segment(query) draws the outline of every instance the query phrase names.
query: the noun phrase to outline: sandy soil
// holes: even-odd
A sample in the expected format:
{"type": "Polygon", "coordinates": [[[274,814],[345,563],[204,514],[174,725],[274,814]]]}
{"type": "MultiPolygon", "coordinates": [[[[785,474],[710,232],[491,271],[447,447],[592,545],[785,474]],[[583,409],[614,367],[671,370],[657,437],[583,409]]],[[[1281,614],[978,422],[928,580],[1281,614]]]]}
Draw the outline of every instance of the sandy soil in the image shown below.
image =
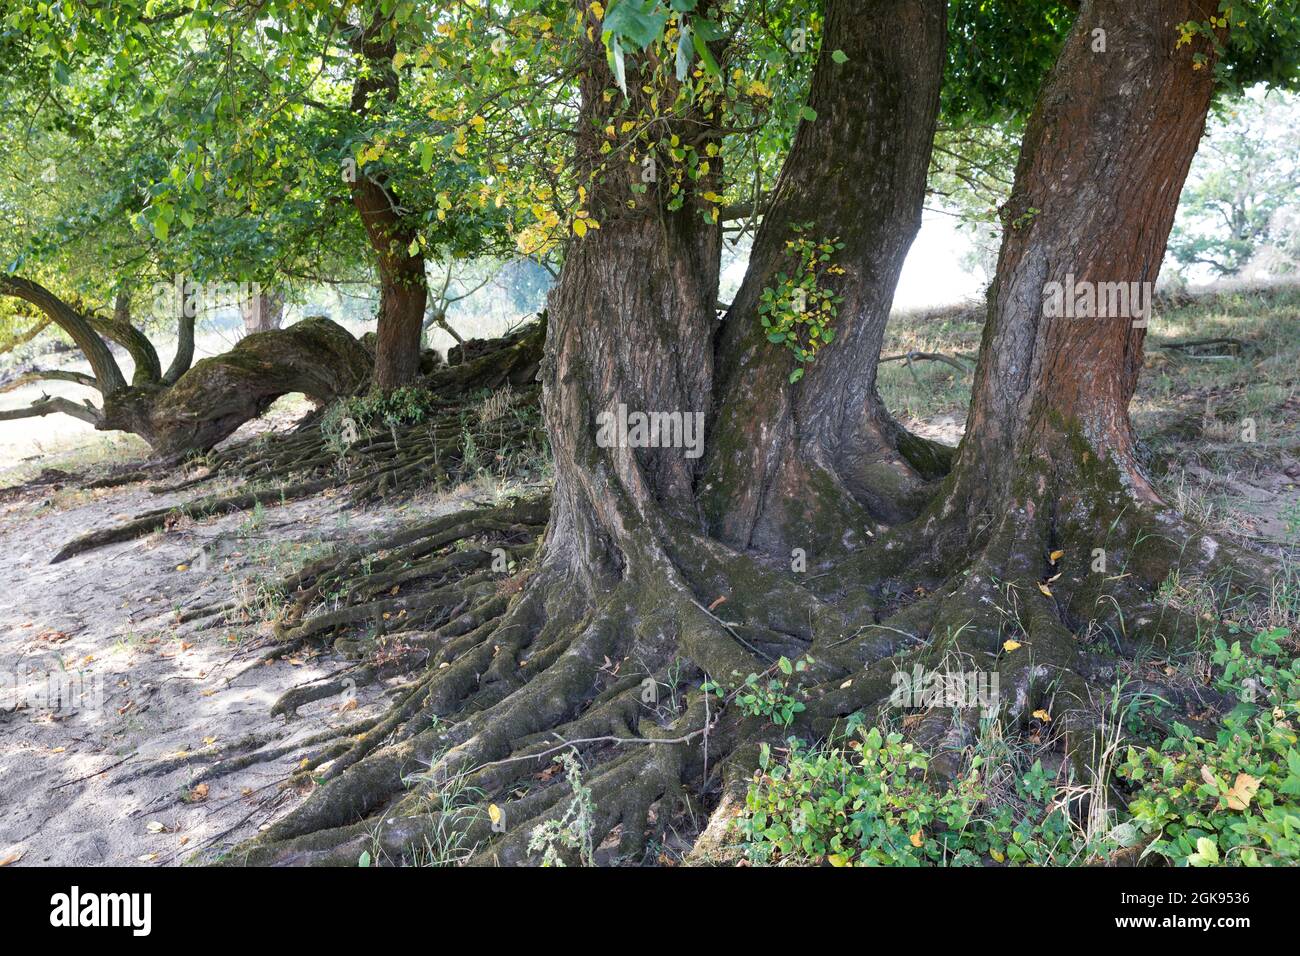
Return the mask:
{"type": "Polygon", "coordinates": [[[249,666],[267,644],[263,626],[230,626],[199,631],[175,623],[175,609],[229,598],[250,575],[267,574],[295,543],[317,549],[342,537],[357,541],[425,514],[458,506],[447,500],[428,499],[361,512],[344,512],[343,499],[317,498],[267,510],[255,528],[248,514],[233,515],[99,550],[53,566],[47,562],[58,546],[80,533],[168,500],[138,486],[94,492],[35,489],[0,504],[0,678],[0,863],[21,853],[16,865],[163,865],[211,854],[249,836],[293,806],[302,796],[277,786],[303,754],[295,752],[213,781],[206,793],[193,793],[189,781],[223,749],[254,733],[282,745],[366,715],[383,704],[386,687],[360,689],[353,705],[337,697],[303,707],[295,720],[267,716],[277,696],[290,687],[328,675],[344,663],[330,656],[301,655],[269,665],[249,666]],[[147,774],[151,763],[183,753],[194,755],[191,764],[159,776],[147,774]],[[86,691],[69,705],[51,698],[51,685],[86,691]],[[102,706],[92,699],[102,687],[102,706]]]}

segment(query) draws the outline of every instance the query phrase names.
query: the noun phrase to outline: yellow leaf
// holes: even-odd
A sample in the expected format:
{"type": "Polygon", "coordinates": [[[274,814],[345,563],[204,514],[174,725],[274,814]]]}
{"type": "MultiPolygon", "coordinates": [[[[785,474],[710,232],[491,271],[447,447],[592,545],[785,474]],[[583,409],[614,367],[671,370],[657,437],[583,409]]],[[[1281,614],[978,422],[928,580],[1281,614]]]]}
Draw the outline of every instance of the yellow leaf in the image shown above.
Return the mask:
{"type": "Polygon", "coordinates": [[[999,863],[1003,863],[1005,860],[1005,855],[995,849],[990,849],[990,855],[993,860],[999,863]]]}
{"type": "Polygon", "coordinates": [[[1052,593],[1045,583],[1038,582],[1037,586],[1041,593],[1042,593],[1046,596],[1051,597],[1052,593]]]}
{"type": "Polygon", "coordinates": [[[176,566],[176,571],[180,572],[184,572],[188,570],[188,564],[180,564],[176,566]]]}
{"type": "Polygon", "coordinates": [[[573,232],[580,238],[586,235],[587,229],[587,224],[581,219],[575,219],[572,224],[573,232]]]}
{"type": "Polygon", "coordinates": [[[912,845],[918,848],[922,846],[923,842],[923,830],[919,830],[910,835],[909,839],[912,845]]]}
{"type": "Polygon", "coordinates": [[[1229,808],[1234,810],[1243,811],[1247,809],[1253,797],[1259,789],[1261,780],[1244,773],[1239,773],[1236,778],[1232,787],[1226,796],[1226,801],[1229,808]]]}
{"type": "Polygon", "coordinates": [[[502,818],[502,812],[498,806],[494,803],[489,805],[488,810],[489,818],[493,824],[498,824],[502,818]]]}
{"type": "Polygon", "coordinates": [[[1054,565],[1062,556],[1063,558],[1065,552],[1061,550],[1057,550],[1050,553],[1050,560],[1054,565]]]}
{"type": "Polygon", "coordinates": [[[1049,713],[1043,709],[1038,709],[1033,712],[1032,716],[1035,718],[1048,723],[1052,719],[1049,713]]]}
{"type": "Polygon", "coordinates": [[[848,861],[843,856],[836,854],[831,854],[827,856],[827,860],[831,865],[833,867],[844,867],[848,865],[848,861]]]}
{"type": "Polygon", "coordinates": [[[1021,646],[1020,642],[1009,639],[1003,643],[1003,650],[1010,652],[1019,649],[1021,646]]]}

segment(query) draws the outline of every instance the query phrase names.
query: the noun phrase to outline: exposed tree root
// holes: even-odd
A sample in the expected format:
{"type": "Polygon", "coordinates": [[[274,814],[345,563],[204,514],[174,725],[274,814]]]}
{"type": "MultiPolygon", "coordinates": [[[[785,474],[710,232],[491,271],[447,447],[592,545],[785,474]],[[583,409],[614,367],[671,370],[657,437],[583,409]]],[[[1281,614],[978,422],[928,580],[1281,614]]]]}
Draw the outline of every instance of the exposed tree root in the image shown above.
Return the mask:
{"type": "Polygon", "coordinates": [[[537,386],[533,383],[540,355],[542,329],[534,325],[501,340],[467,343],[468,357],[460,364],[436,370],[427,382],[436,402],[420,421],[397,425],[351,423],[357,432],[340,434],[336,423],[329,429],[319,415],[291,434],[269,436],[213,453],[199,474],[175,484],[153,487],[155,493],[177,492],[202,485],[220,477],[240,480],[253,487],[227,494],[203,495],[179,506],[149,510],[119,525],[90,532],[69,542],[52,558],[52,564],[99,547],[129,540],[170,527],[183,517],[201,518],[302,499],[332,487],[347,487],[353,504],[365,504],[434,484],[450,484],[486,469],[499,472],[525,470],[544,445],[537,410],[537,386]]]}

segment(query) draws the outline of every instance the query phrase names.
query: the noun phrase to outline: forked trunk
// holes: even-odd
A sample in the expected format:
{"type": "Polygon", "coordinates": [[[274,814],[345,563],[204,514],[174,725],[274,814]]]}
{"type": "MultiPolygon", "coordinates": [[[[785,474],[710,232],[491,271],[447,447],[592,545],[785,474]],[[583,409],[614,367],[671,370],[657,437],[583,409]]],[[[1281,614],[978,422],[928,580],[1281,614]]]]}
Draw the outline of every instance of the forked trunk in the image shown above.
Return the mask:
{"type": "Polygon", "coordinates": [[[921,484],[943,472],[944,462],[932,447],[907,435],[885,410],[876,389],[876,364],[900,269],[919,226],[939,100],[945,44],[946,0],[889,0],[864,6],[849,0],[832,0],[809,98],[817,119],[802,121],[755,242],[748,273],[728,313],[718,348],[719,411],[710,433],[708,465],[700,496],[714,533],[735,546],[787,552],[792,545],[819,552],[863,542],[873,520],[894,521],[914,512],[921,484]],[[777,343],[775,325],[782,317],[813,318],[826,294],[837,313],[814,338],[801,320],[777,343]],[[811,362],[800,367],[789,344],[794,339],[804,348],[825,342],[811,362]],[[827,260],[807,265],[800,246],[831,244],[827,260]],[[802,380],[790,385],[791,371],[803,368],[802,380]]]}

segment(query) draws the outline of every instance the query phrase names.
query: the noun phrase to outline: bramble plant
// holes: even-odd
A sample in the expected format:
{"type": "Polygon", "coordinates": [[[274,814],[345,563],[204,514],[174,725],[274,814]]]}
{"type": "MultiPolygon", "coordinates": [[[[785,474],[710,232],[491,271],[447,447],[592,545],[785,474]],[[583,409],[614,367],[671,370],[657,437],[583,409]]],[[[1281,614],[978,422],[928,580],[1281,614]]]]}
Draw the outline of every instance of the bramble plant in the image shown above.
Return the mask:
{"type": "MultiPolygon", "coordinates": [[[[770,746],[761,746],[759,771],[747,794],[746,812],[738,824],[747,857],[756,864],[826,862],[833,866],[916,865],[931,863],[974,866],[983,862],[1050,863],[1056,846],[1070,847],[1070,825],[1060,805],[1049,805],[1042,814],[1018,813],[1010,803],[988,810],[989,795],[980,775],[985,761],[979,756],[951,787],[939,788],[927,778],[928,756],[898,733],[885,734],[875,727],[864,730],[859,714],[846,740],[810,749],[793,737],[785,761],[774,763],[770,746]]],[[[1057,790],[1038,763],[1017,782],[1016,794],[1025,805],[1043,804],[1057,790]]]]}
{"type": "MultiPolygon", "coordinates": [[[[733,692],[731,699],[746,713],[752,716],[765,717],[778,726],[787,727],[793,722],[795,715],[805,710],[805,705],[788,690],[788,680],[795,672],[803,672],[814,660],[810,657],[805,657],[793,662],[783,656],[777,662],[776,667],[785,678],[770,677],[764,684],[760,675],[750,673],[745,679],[742,685],[733,692]]],[[[729,696],[717,682],[707,681],[701,686],[704,692],[714,694],[725,699],[729,696]]]]}
{"type": "Polygon", "coordinates": [[[346,422],[350,420],[354,429],[366,430],[380,424],[390,428],[422,421],[433,405],[433,395],[428,390],[415,386],[401,386],[385,393],[377,391],[341,400],[331,405],[322,418],[321,429],[332,447],[339,451],[346,450],[338,446],[349,443],[345,438],[346,422]]]}
{"type": "Polygon", "coordinates": [[[1216,640],[1211,660],[1222,672],[1215,685],[1221,690],[1241,697],[1212,740],[1196,735],[1187,727],[1175,722],[1173,735],[1159,748],[1131,749],[1117,773],[1141,787],[1128,808],[1143,833],[1156,835],[1143,854],[1155,853],[1178,865],[1295,865],[1300,859],[1300,753],[1294,721],[1300,709],[1300,659],[1287,664],[1278,660],[1290,631],[1278,628],[1259,633],[1251,642],[1248,654],[1239,641],[1216,640]]]}
{"type": "Polygon", "coordinates": [[[833,326],[842,298],[822,284],[827,276],[843,275],[845,270],[831,261],[833,253],[844,248],[844,244],[835,239],[817,241],[804,234],[812,227],[812,223],[793,225],[796,238],[786,242],[787,253],[795,263],[793,274],[777,272],[775,286],[765,287],[761,294],[759,310],[761,324],[766,329],[769,342],[786,346],[801,364],[789,376],[790,383],[797,382],[804,374],[803,364],[813,361],[819,349],[833,341],[835,334],[833,326]]]}

